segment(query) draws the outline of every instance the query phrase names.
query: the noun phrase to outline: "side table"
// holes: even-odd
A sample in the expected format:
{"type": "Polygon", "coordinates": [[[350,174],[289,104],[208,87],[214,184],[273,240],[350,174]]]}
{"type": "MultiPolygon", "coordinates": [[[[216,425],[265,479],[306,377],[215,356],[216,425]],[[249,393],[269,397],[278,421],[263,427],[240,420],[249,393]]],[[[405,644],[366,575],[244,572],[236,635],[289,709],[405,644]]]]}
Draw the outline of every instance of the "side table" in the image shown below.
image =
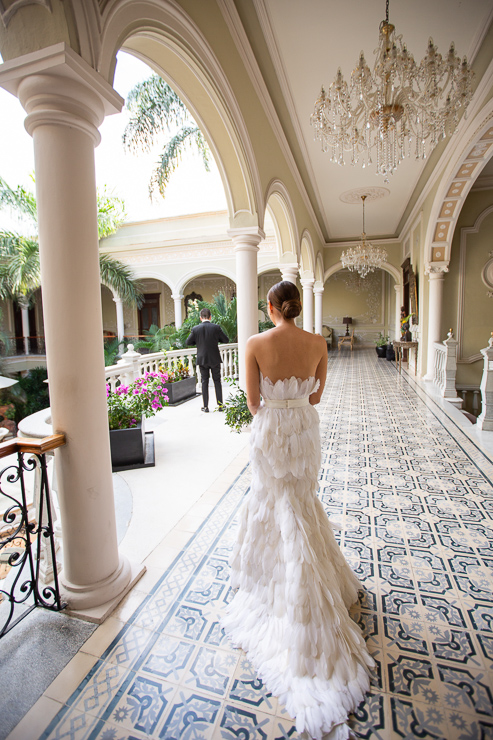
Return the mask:
{"type": "Polygon", "coordinates": [[[396,355],[396,365],[398,369],[399,373],[401,373],[402,355],[402,351],[405,349],[414,349],[415,367],[415,375],[417,375],[417,365],[418,345],[418,341],[397,341],[396,339],[393,343],[396,355]]]}

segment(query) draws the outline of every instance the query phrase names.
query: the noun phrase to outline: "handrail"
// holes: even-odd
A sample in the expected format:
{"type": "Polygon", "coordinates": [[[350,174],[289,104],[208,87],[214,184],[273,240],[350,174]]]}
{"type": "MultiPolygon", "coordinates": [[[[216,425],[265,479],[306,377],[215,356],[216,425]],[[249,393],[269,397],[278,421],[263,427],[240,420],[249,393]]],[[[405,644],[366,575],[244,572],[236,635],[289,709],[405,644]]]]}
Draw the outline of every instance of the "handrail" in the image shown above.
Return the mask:
{"type": "Polygon", "coordinates": [[[0,444],[0,459],[18,452],[30,454],[42,455],[66,444],[66,438],[65,434],[54,434],[42,439],[30,438],[20,438],[18,437],[0,444]]]}

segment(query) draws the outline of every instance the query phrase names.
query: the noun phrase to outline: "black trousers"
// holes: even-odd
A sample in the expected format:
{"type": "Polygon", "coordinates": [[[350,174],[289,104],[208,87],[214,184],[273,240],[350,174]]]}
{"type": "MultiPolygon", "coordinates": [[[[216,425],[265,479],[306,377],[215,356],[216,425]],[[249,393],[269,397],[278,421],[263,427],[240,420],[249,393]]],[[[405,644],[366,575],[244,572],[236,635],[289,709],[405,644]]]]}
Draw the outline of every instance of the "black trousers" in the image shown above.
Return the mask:
{"type": "Polygon", "coordinates": [[[212,367],[206,366],[200,366],[200,369],[202,386],[203,406],[207,409],[209,398],[209,380],[210,374],[211,372],[214,384],[216,399],[218,405],[222,405],[223,401],[222,393],[220,365],[217,365],[212,367]]]}

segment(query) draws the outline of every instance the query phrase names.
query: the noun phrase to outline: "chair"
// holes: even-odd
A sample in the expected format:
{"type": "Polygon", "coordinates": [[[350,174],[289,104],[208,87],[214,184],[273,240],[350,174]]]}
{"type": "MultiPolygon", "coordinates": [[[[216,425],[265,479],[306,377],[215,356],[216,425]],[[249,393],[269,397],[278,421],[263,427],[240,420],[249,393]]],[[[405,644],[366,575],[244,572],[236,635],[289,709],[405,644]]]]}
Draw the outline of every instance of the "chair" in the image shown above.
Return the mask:
{"type": "Polygon", "coordinates": [[[333,341],[333,332],[332,328],[325,325],[323,325],[322,330],[322,335],[326,341],[327,346],[327,350],[332,349],[333,341]]]}
{"type": "Polygon", "coordinates": [[[338,351],[340,351],[342,345],[347,343],[350,344],[351,351],[353,351],[354,339],[354,330],[353,328],[351,335],[344,335],[339,337],[338,342],[338,351]]]}

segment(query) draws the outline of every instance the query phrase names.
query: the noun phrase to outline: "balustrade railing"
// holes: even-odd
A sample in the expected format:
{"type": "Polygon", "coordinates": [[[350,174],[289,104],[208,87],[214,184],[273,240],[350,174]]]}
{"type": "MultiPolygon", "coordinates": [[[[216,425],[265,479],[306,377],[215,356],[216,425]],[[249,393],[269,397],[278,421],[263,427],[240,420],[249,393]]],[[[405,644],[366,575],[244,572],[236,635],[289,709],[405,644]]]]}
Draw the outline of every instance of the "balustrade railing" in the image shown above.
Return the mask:
{"type": "Polygon", "coordinates": [[[36,607],[40,606],[50,610],[58,611],[64,608],[59,589],[54,529],[55,517],[48,480],[46,456],[57,448],[65,444],[65,435],[56,434],[42,439],[17,438],[0,445],[0,458],[16,455],[16,460],[7,465],[0,473],[0,505],[2,510],[0,524],[0,562],[6,575],[0,582],[0,638],[36,607]],[[27,480],[29,472],[34,486],[32,505],[29,501],[27,480]]]}
{"type": "Polygon", "coordinates": [[[481,350],[484,360],[482,378],[480,387],[481,393],[481,411],[477,421],[479,428],[485,431],[493,431],[493,333],[492,331],[487,347],[481,350]]]}
{"type": "Polygon", "coordinates": [[[460,408],[462,404],[462,398],[457,397],[456,384],[457,358],[457,348],[458,342],[454,339],[452,330],[450,330],[447,339],[441,343],[439,342],[434,343],[434,366],[433,381],[439,390],[443,398],[460,408]]]}
{"type": "MultiPolygon", "coordinates": [[[[170,371],[176,363],[180,362],[189,366],[191,374],[195,376],[198,386],[200,386],[200,375],[196,360],[197,348],[188,348],[159,352],[143,355],[134,351],[133,345],[128,345],[127,350],[117,364],[106,368],[106,381],[113,392],[120,384],[127,385],[147,372],[158,372],[160,367],[170,371]]],[[[219,345],[221,357],[221,380],[230,377],[238,378],[238,343],[219,345]]]]}

